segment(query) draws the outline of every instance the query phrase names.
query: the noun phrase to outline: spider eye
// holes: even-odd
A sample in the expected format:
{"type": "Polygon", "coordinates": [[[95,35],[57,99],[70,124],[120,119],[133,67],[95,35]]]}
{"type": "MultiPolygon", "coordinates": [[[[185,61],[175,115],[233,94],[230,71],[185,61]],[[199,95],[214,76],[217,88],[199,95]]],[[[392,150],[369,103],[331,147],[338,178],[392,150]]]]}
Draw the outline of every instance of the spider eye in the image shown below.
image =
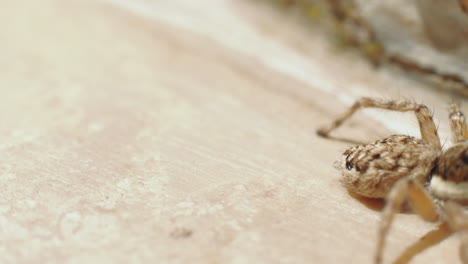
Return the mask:
{"type": "Polygon", "coordinates": [[[351,162],[347,161],[346,162],[346,167],[349,171],[350,170],[353,168],[353,164],[351,162]]]}

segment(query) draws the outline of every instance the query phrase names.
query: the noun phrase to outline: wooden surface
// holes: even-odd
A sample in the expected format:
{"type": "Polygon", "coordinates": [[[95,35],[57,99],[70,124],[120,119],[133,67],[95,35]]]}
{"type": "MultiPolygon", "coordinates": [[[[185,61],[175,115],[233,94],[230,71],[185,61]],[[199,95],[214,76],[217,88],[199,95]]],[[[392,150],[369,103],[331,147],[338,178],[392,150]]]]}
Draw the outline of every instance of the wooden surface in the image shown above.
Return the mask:
{"type": "MultiPolygon", "coordinates": [[[[377,71],[358,55],[339,48],[295,19],[268,5],[248,0],[160,1],[3,1],[0,11],[1,38],[0,127],[0,263],[371,263],[379,217],[378,202],[356,200],[339,184],[340,174],[332,164],[351,143],[320,139],[314,130],[346,109],[355,99],[365,95],[389,98],[411,98],[434,108],[444,142],[448,135],[446,110],[450,97],[394,70],[384,68],[377,71]]],[[[413,115],[390,114],[380,111],[363,111],[335,136],[365,142],[396,132],[419,135],[413,115]]],[[[385,259],[391,259],[432,227],[413,214],[400,214],[391,233],[385,259]]],[[[418,257],[413,263],[458,263],[458,240],[455,236],[418,257]]]]}

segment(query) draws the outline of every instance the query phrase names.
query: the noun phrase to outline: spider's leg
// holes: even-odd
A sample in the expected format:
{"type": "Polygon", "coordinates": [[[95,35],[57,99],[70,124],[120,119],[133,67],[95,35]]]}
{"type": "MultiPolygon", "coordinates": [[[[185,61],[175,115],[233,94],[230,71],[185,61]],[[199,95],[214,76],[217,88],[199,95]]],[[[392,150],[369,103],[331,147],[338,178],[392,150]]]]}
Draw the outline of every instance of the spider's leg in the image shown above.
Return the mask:
{"type": "Polygon", "coordinates": [[[443,223],[438,226],[438,228],[434,230],[429,232],[418,240],[418,241],[406,249],[393,264],[405,264],[409,262],[414,256],[426,249],[434,245],[439,243],[444,240],[452,234],[451,230],[447,223],[443,223]]]}
{"type": "Polygon", "coordinates": [[[460,231],[461,244],[460,245],[460,258],[464,264],[468,264],[468,217],[464,210],[462,206],[454,202],[446,202],[445,208],[445,214],[447,219],[446,221],[453,232],[460,231]]]}
{"type": "Polygon", "coordinates": [[[459,107],[457,103],[452,103],[450,106],[449,116],[452,134],[455,143],[458,142],[463,141],[463,140],[468,138],[468,132],[464,115],[459,109],[459,107]]]}
{"type": "MultiPolygon", "coordinates": [[[[392,190],[389,193],[387,197],[387,203],[382,213],[382,221],[381,219],[378,235],[377,245],[375,257],[375,263],[381,263],[383,250],[385,245],[385,240],[395,215],[401,207],[404,202],[408,201],[417,214],[427,221],[433,222],[437,221],[439,217],[435,207],[429,195],[422,186],[416,180],[409,178],[404,178],[396,183],[392,190]]],[[[418,253],[420,250],[414,252],[418,253]]],[[[439,241],[435,241],[436,244],[439,241]]],[[[411,258],[414,255],[410,255],[411,258]]]]}
{"type": "Polygon", "coordinates": [[[388,195],[386,205],[383,211],[379,229],[378,236],[377,246],[375,258],[375,263],[378,264],[382,262],[382,255],[385,243],[385,239],[393,220],[395,213],[399,210],[406,199],[407,185],[405,180],[401,180],[395,184],[394,188],[392,189],[388,195]]]}
{"type": "Polygon", "coordinates": [[[464,264],[468,264],[468,231],[465,230],[460,233],[461,240],[460,249],[460,258],[464,264]]]}
{"type": "Polygon", "coordinates": [[[437,129],[432,118],[432,115],[429,110],[425,105],[403,100],[384,100],[364,97],[360,99],[346,112],[331,124],[327,126],[320,128],[317,132],[320,136],[327,137],[331,131],[342,125],[342,123],[352,116],[359,108],[377,108],[401,112],[406,112],[413,111],[416,115],[419,125],[422,139],[426,141],[438,149],[441,149],[440,140],[437,131],[437,129]]]}
{"type": "Polygon", "coordinates": [[[468,264],[468,231],[462,231],[460,234],[461,238],[460,249],[460,258],[463,264],[468,264]]]}
{"type": "MultiPolygon", "coordinates": [[[[462,259],[463,263],[468,264],[468,219],[464,213],[462,207],[455,203],[449,201],[444,208],[445,210],[446,220],[439,225],[437,229],[431,231],[421,238],[415,243],[406,249],[393,264],[404,264],[409,262],[415,255],[432,246],[441,242],[455,232],[462,231],[461,236],[460,258],[462,259]]],[[[420,206],[424,206],[421,202],[420,206]]]]}

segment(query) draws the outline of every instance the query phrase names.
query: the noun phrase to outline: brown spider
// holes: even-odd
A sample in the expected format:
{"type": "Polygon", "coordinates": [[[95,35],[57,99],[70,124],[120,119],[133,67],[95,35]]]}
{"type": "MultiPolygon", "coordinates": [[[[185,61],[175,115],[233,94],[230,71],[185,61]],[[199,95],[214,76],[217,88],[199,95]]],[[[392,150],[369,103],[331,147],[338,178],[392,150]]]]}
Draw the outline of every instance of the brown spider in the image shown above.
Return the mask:
{"type": "Polygon", "coordinates": [[[424,236],[404,251],[394,263],[407,263],[416,255],[427,248],[441,242],[455,232],[461,232],[460,257],[464,264],[468,264],[468,217],[464,213],[462,205],[466,205],[468,201],[468,133],[464,116],[459,110],[455,103],[450,106],[450,121],[452,134],[455,142],[453,146],[443,152],[430,109],[424,105],[408,101],[382,100],[370,98],[361,98],[349,110],[331,124],[316,131],[320,136],[327,137],[331,131],[337,128],[355,112],[362,107],[378,108],[402,112],[415,112],[419,125],[422,139],[404,135],[393,135],[370,144],[354,146],[344,152],[341,167],[343,177],[342,181],[345,187],[351,192],[365,197],[382,198],[386,197],[386,204],[382,212],[374,263],[381,263],[385,240],[395,214],[407,201],[420,217],[427,221],[439,223],[438,227],[424,236]]]}

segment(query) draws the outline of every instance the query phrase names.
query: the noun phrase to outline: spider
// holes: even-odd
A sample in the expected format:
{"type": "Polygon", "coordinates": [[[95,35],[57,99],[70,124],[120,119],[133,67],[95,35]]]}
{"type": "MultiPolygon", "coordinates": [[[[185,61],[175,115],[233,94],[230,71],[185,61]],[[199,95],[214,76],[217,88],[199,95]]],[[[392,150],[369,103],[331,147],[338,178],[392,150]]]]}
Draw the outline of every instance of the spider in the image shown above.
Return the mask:
{"type": "Polygon", "coordinates": [[[416,255],[426,249],[441,242],[455,232],[461,233],[460,257],[464,264],[468,264],[468,218],[465,214],[462,206],[468,203],[468,132],[465,122],[465,117],[456,104],[450,105],[449,115],[452,135],[454,139],[454,145],[443,152],[437,130],[430,111],[425,105],[403,100],[388,100],[369,98],[361,98],[346,112],[329,125],[317,130],[319,136],[328,137],[331,131],[337,128],[360,108],[377,108],[401,112],[414,112],[418,121],[421,135],[421,139],[405,135],[393,135],[366,145],[360,145],[349,148],[343,154],[343,159],[340,165],[343,177],[341,181],[350,192],[361,196],[373,198],[386,198],[386,203],[381,216],[374,262],[381,263],[386,237],[395,215],[405,203],[409,204],[414,211],[423,219],[430,222],[438,223],[437,229],[429,232],[408,248],[392,263],[400,264],[407,263],[416,255]]]}

